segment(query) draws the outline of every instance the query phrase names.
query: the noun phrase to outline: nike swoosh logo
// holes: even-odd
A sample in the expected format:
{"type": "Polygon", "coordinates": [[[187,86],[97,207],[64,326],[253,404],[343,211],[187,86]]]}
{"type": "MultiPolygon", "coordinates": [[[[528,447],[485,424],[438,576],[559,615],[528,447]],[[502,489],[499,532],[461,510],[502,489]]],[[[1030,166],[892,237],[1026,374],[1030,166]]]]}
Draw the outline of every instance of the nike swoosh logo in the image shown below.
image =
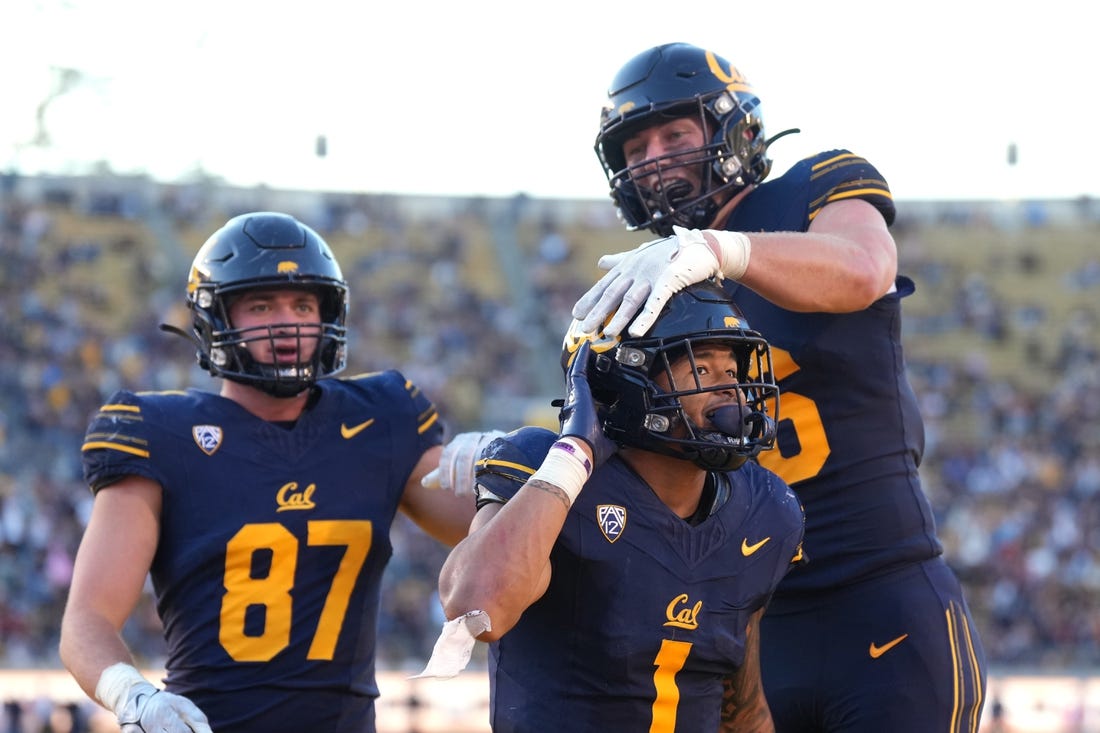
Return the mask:
{"type": "Polygon", "coordinates": [[[357,435],[372,424],[376,420],[373,418],[365,421],[355,426],[349,427],[345,424],[341,424],[341,434],[344,439],[351,439],[357,435]]]}
{"type": "Polygon", "coordinates": [[[756,552],[770,540],[770,537],[766,537],[755,544],[749,545],[746,538],[742,540],[741,550],[744,556],[746,557],[750,556],[756,552]]]}
{"type": "Polygon", "coordinates": [[[908,634],[903,634],[880,647],[875,645],[873,642],[870,644],[869,651],[871,658],[877,659],[890,650],[899,644],[907,638],[908,634]]]}

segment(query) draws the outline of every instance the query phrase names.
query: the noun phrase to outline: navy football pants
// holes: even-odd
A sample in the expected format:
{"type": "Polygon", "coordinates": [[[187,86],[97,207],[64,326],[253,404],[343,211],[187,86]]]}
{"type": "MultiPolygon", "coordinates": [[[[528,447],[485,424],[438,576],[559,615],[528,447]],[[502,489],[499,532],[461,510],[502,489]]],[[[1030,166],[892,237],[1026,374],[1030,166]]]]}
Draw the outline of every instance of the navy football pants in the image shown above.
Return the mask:
{"type": "Polygon", "coordinates": [[[978,727],[985,691],[985,659],[979,638],[955,575],[940,557],[837,590],[805,597],[796,602],[776,599],[761,624],[762,668],[765,689],[778,733],[974,733],[978,727]]]}

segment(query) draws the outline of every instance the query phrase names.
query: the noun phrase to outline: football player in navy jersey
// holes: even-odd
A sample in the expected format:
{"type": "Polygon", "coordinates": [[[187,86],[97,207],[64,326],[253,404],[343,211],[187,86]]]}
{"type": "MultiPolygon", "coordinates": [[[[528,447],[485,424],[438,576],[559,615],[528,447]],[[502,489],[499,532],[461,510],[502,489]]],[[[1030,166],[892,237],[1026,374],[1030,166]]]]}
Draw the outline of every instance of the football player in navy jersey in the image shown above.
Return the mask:
{"type": "Polygon", "coordinates": [[[759,99],[740,71],[712,51],[677,42],[650,49],[629,60],[614,78],[595,145],[616,205],[630,230],[649,230],[664,237],[598,262],[608,273],[576,303],[573,313],[584,331],[596,331],[610,315],[603,334],[644,335],[667,298],[687,284],[717,275],[751,322],[771,344],[783,409],[775,450],[760,454],[759,463],[781,475],[799,496],[806,513],[805,550],[808,562],[785,576],[761,624],[761,660],[766,693],[779,733],[952,733],[977,730],[986,688],[983,650],[958,581],[944,561],[931,510],[917,473],[924,445],[923,423],[906,372],[900,332],[901,300],[915,291],[913,281],[897,273],[897,247],[889,230],[896,210],[885,178],[868,161],[847,150],[830,150],[800,161],[782,175],[769,179],[768,145],[778,137],[766,138],[759,99]]]}
{"type": "Polygon", "coordinates": [[[449,624],[462,623],[472,636],[490,642],[491,723],[494,733],[645,731],[664,733],[773,730],[759,676],[757,622],[778,581],[799,557],[804,522],[798,501],[782,479],[748,460],[773,440],[774,422],[765,405],[775,394],[766,345],[717,285],[703,282],[676,294],[645,338],[589,338],[574,327],[566,334],[563,360],[568,379],[560,433],[527,426],[489,443],[477,464],[476,483],[479,510],[469,536],[452,550],[440,574],[440,592],[449,624]]]}
{"type": "Polygon", "coordinates": [[[222,380],[219,394],[196,390],[153,393],[121,391],[111,396],[90,422],[82,450],[85,476],[96,498],[79,553],[62,626],[60,652],[64,663],[83,690],[116,714],[123,731],[299,733],[306,731],[374,732],[376,626],[382,573],[392,553],[389,531],[397,510],[405,513],[432,536],[451,546],[464,536],[475,509],[472,499],[422,488],[420,479],[437,466],[443,429],[433,403],[397,371],[334,379],[345,368],[347,287],[329,247],[317,233],[286,214],[259,212],[233,218],[207,240],[194,259],[186,289],[199,365],[222,380]],[[150,572],[167,643],[166,676],[163,689],[141,676],[120,634],[150,572]]]}

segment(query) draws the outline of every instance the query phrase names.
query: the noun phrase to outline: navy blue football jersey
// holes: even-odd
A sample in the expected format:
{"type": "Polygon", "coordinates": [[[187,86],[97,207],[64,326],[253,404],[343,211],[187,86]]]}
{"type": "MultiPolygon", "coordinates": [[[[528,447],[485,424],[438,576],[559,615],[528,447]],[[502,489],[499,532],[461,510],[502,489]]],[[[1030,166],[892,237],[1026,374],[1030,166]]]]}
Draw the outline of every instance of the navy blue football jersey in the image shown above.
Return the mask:
{"type": "MultiPolygon", "coordinates": [[[[779,474],[796,492],[806,511],[805,551],[808,562],[794,569],[784,580],[777,595],[830,587],[941,554],[930,506],[922,490],[917,470],[924,447],[924,430],[916,399],[907,377],[901,338],[901,300],[915,291],[911,280],[899,275],[895,289],[865,310],[844,314],[792,312],[776,306],[745,287],[729,281],[735,299],[754,328],[769,341],[781,395],[776,449],[760,454],[760,463],[779,474]]],[[[834,150],[803,160],[780,177],[761,184],[736,207],[725,228],[738,231],[806,231],[821,208],[834,201],[857,197],[872,203],[890,224],[896,214],[887,183],[869,162],[847,151],[834,150]]]]}
{"type": "MultiPolygon", "coordinates": [[[[795,568],[782,580],[761,623],[761,662],[763,682],[777,733],[812,730],[854,733],[921,733],[977,730],[985,690],[984,651],[957,579],[944,562],[933,516],[917,474],[924,447],[923,424],[907,374],[901,338],[901,301],[916,290],[911,279],[898,275],[894,289],[863,311],[843,314],[797,313],[775,306],[747,288],[730,283],[734,297],[751,323],[769,341],[781,397],[776,449],[760,454],[759,462],[782,476],[802,500],[806,518],[804,548],[807,562],[795,568]]],[[[896,214],[887,184],[871,164],[848,151],[834,150],[803,160],[786,173],[759,186],[736,207],[726,228],[741,231],[806,231],[821,208],[833,201],[857,197],[874,204],[889,225],[896,214]]]]}
{"type": "Polygon", "coordinates": [[[802,513],[795,495],[772,474],[753,464],[715,479],[729,484],[728,499],[695,526],[676,516],[622,460],[615,456],[593,474],[570,511],[551,555],[552,575],[548,591],[524,612],[517,625],[490,647],[491,721],[495,733],[646,731],[653,733],[694,733],[718,730],[724,678],[734,673],[744,660],[746,629],[752,614],[762,608],[797,554],[802,535],[802,513]]]}
{"type": "Polygon", "coordinates": [[[377,695],[374,661],[381,575],[392,553],[389,531],[410,474],[425,451],[441,442],[442,430],[434,405],[399,373],[390,371],[351,379],[320,381],[315,402],[291,428],[260,420],[233,401],[208,392],[115,393],[92,419],[83,448],[85,478],[96,492],[127,474],[154,479],[163,488],[162,533],[150,573],[168,647],[166,688],[191,698],[208,716],[215,732],[374,731],[373,703],[377,695]]]}

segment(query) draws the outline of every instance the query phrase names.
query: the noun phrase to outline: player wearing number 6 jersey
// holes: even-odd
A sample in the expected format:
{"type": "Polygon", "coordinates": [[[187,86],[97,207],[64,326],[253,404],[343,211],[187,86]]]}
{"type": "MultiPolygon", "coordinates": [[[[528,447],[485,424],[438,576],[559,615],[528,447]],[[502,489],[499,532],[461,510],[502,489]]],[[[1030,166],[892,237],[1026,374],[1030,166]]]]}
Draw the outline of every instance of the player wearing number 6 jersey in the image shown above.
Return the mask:
{"type": "Polygon", "coordinates": [[[586,330],[595,330],[614,312],[605,332],[617,333],[628,325],[631,336],[642,336],[671,292],[712,275],[723,277],[733,298],[772,346],[783,411],[775,450],[761,455],[759,462],[785,478],[801,499],[806,513],[805,550],[809,561],[784,578],[761,625],[764,686],[779,733],[973,733],[978,726],[985,687],[983,651],[958,582],[943,560],[933,516],[917,475],[925,440],[918,405],[906,375],[901,336],[901,300],[915,291],[913,281],[897,274],[897,248],[888,228],[896,213],[887,182],[867,160],[841,149],[803,159],[778,178],[765,180],[771,169],[759,98],[736,68],[712,52],[686,44],[670,44],[645,51],[627,63],[613,80],[596,147],[611,186],[611,194],[629,226],[666,236],[628,253],[601,258],[606,276],[577,302],[573,312],[586,330]]]}
{"type": "Polygon", "coordinates": [[[484,613],[491,628],[479,635],[491,644],[491,722],[494,733],[715,732],[767,733],[773,730],[759,679],[757,622],[776,584],[799,555],[803,513],[784,481],[748,459],[772,443],[774,424],[764,405],[777,389],[767,376],[768,348],[716,285],[700,284],[674,295],[647,338],[587,339],[574,328],[566,336],[563,358],[568,380],[560,434],[540,428],[523,428],[489,443],[477,465],[478,513],[469,536],[450,553],[440,576],[440,591],[450,625],[484,613]]]}
{"type": "Polygon", "coordinates": [[[397,511],[404,511],[435,538],[452,545],[464,536],[474,509],[472,500],[421,488],[420,479],[438,464],[442,428],[433,404],[396,371],[344,379],[328,379],[345,368],[346,285],[327,245],[315,232],[284,214],[261,212],[234,218],[208,240],[194,259],[187,290],[199,363],[223,381],[220,392],[115,393],[90,421],[83,447],[85,476],[96,496],[80,551],[62,627],[61,658],[84,690],[115,713],[124,732],[300,733],[306,731],[374,732],[376,626],[381,578],[392,551],[388,532],[397,511]],[[147,574],[151,574],[168,650],[163,691],[138,673],[119,633],[138,600],[147,574]]]}

